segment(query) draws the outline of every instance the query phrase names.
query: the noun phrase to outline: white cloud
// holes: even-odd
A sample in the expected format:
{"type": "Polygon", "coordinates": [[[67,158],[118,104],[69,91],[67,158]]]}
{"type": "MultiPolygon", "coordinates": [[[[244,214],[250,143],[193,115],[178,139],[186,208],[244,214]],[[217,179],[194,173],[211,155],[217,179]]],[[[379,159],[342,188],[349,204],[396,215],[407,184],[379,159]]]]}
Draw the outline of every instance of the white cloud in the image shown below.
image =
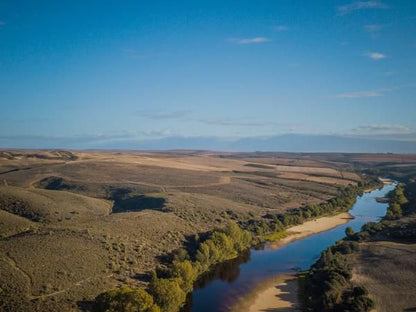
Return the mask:
{"type": "Polygon", "coordinates": [[[385,4],[381,2],[377,1],[357,1],[359,2],[355,2],[341,6],[337,6],[337,10],[340,15],[344,15],[358,10],[367,9],[385,9],[389,7],[385,4]]]}
{"type": "Polygon", "coordinates": [[[289,30],[289,27],[284,25],[280,25],[276,26],[272,29],[277,32],[281,32],[289,30]]]}
{"type": "Polygon", "coordinates": [[[242,117],[244,118],[236,118],[232,119],[226,118],[225,119],[221,118],[209,118],[199,119],[198,121],[208,125],[223,126],[249,127],[276,127],[287,126],[287,124],[277,123],[279,122],[263,121],[256,121],[251,119],[253,118],[246,118],[242,117]]]}
{"type": "Polygon", "coordinates": [[[255,122],[242,120],[238,120],[222,119],[213,118],[211,119],[202,119],[199,121],[209,125],[228,126],[232,126],[253,127],[260,127],[265,126],[268,124],[260,122],[255,122]]]}
{"type": "Polygon", "coordinates": [[[412,130],[406,126],[394,124],[369,124],[361,126],[360,126],[351,130],[351,133],[357,135],[386,135],[411,134],[412,130]]]}
{"type": "Polygon", "coordinates": [[[364,25],[364,31],[371,35],[371,37],[376,38],[379,34],[379,33],[384,26],[379,24],[371,24],[367,25],[364,25]]]}
{"type": "Polygon", "coordinates": [[[386,58],[386,55],[378,52],[367,52],[369,53],[365,53],[365,55],[372,59],[378,61],[376,60],[380,60],[386,58]]]}
{"type": "Polygon", "coordinates": [[[191,111],[153,111],[139,110],[135,112],[139,117],[144,118],[156,120],[169,119],[182,119],[189,115],[191,111]]]}
{"type": "Polygon", "coordinates": [[[339,94],[335,97],[342,98],[360,98],[375,97],[382,96],[382,93],[379,91],[361,91],[357,92],[354,92],[339,94]]]}
{"type": "Polygon", "coordinates": [[[253,44],[267,42],[271,40],[265,37],[254,37],[252,38],[234,38],[230,39],[230,41],[235,43],[242,44],[253,44]]]}
{"type": "Polygon", "coordinates": [[[373,97],[377,97],[382,96],[389,92],[394,92],[407,88],[414,88],[416,87],[416,83],[413,82],[405,84],[399,85],[389,87],[381,88],[374,90],[370,90],[354,92],[348,92],[336,95],[335,97],[340,98],[360,98],[373,97]]]}

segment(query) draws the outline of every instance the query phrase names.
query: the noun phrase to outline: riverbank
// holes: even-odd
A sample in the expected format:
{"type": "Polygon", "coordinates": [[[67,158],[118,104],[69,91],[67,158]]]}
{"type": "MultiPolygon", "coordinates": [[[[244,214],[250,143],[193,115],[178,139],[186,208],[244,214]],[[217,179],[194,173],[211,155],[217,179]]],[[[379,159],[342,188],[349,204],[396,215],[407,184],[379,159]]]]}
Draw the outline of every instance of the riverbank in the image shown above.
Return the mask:
{"type": "MultiPolygon", "coordinates": [[[[279,310],[280,311],[299,311],[298,292],[298,280],[295,274],[279,274],[257,285],[250,293],[239,299],[233,306],[231,312],[243,311],[254,312],[279,310]]],[[[315,234],[326,231],[348,222],[355,218],[350,214],[345,212],[332,216],[318,218],[287,229],[288,236],[282,239],[268,243],[268,248],[272,249],[276,249],[292,242],[306,237],[315,234]]]]}
{"type": "Polygon", "coordinates": [[[251,312],[266,311],[270,311],[270,309],[277,309],[280,311],[300,311],[299,307],[298,296],[298,281],[296,275],[280,275],[275,277],[273,282],[262,292],[261,292],[250,306],[248,311],[251,312]]]}
{"type": "Polygon", "coordinates": [[[298,309],[299,304],[298,299],[298,281],[295,274],[285,274],[283,275],[278,275],[267,280],[257,286],[252,292],[238,300],[231,310],[232,312],[245,311],[251,312],[270,311],[302,311],[298,309]]]}
{"type": "Polygon", "coordinates": [[[291,227],[286,230],[288,236],[279,240],[273,241],[268,244],[268,248],[275,249],[295,241],[306,237],[315,234],[326,231],[348,222],[354,218],[350,213],[345,212],[333,216],[323,217],[308,221],[296,226],[291,227]]]}
{"type": "Polygon", "coordinates": [[[379,178],[380,181],[385,185],[390,185],[394,183],[394,181],[390,179],[384,178],[379,178]]]}

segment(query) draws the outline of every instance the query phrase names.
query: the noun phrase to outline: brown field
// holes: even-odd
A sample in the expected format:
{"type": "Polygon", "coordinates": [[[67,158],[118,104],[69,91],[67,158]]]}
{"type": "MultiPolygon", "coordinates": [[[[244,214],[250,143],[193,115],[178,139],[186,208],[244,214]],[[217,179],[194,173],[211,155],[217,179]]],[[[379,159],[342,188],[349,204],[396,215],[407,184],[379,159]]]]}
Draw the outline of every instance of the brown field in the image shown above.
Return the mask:
{"type": "Polygon", "coordinates": [[[370,296],[375,301],[375,310],[380,312],[395,311],[416,311],[416,261],[416,244],[409,244],[386,241],[379,241],[360,244],[361,250],[357,262],[354,266],[354,270],[353,281],[367,288],[370,296]]]}
{"type": "MultiPolygon", "coordinates": [[[[145,282],[144,274],[160,263],[159,256],[165,255],[182,246],[189,236],[223,226],[229,220],[242,220],[258,218],[271,211],[280,212],[306,204],[322,202],[337,195],[341,188],[361,180],[362,176],[355,171],[355,162],[362,166],[367,162],[374,166],[380,163],[371,161],[372,156],[360,155],[329,154],[245,153],[241,154],[193,151],[148,152],[110,151],[106,152],[88,151],[81,152],[16,150],[12,151],[0,151],[0,293],[16,311],[67,311],[82,309],[85,302],[94,298],[97,294],[118,284],[140,285],[145,282]]],[[[402,164],[402,160],[385,156],[397,164],[402,164]]],[[[405,161],[412,163],[406,155],[405,161]]]]}

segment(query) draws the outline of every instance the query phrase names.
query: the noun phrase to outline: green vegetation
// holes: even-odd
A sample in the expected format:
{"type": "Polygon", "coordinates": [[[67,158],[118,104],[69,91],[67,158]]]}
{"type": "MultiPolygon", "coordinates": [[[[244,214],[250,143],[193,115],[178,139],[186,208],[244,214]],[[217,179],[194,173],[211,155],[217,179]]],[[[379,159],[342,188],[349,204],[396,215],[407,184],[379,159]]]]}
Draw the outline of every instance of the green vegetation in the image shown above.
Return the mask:
{"type": "Polygon", "coordinates": [[[181,289],[187,293],[191,291],[192,291],[194,282],[197,278],[198,276],[198,272],[192,262],[188,260],[183,260],[185,261],[174,261],[172,267],[172,276],[179,279],[181,289]]]}
{"type": "Polygon", "coordinates": [[[290,234],[288,232],[284,231],[279,231],[281,232],[278,232],[263,236],[264,240],[269,241],[273,241],[285,238],[289,236],[290,234]]]}
{"type": "Polygon", "coordinates": [[[351,227],[347,227],[345,230],[345,233],[347,237],[349,237],[353,236],[355,232],[351,227]]]}
{"type": "Polygon", "coordinates": [[[357,196],[362,194],[363,189],[377,185],[375,181],[368,184],[361,184],[361,186],[351,186],[344,189],[340,192],[339,196],[331,199],[323,203],[292,209],[286,213],[268,214],[261,219],[245,221],[242,225],[243,228],[251,232],[262,241],[271,240],[276,236],[275,240],[285,237],[284,229],[288,227],[300,224],[308,220],[326,215],[347,211],[352,207],[356,200],[357,196]]]}
{"type": "MultiPolygon", "coordinates": [[[[269,214],[259,220],[250,220],[241,224],[241,227],[232,221],[226,227],[209,233],[205,239],[195,239],[197,245],[195,249],[189,253],[184,249],[179,249],[175,252],[171,266],[159,277],[155,271],[149,287],[149,291],[153,300],[162,312],[176,312],[185,304],[186,294],[192,291],[194,282],[203,274],[211,269],[213,265],[235,258],[242,251],[250,247],[254,242],[279,239],[286,237],[288,233],[283,230],[290,226],[302,223],[306,220],[324,215],[348,210],[355,202],[357,195],[361,194],[364,187],[368,187],[370,185],[362,185],[358,187],[349,187],[341,191],[339,196],[319,205],[306,206],[291,210],[284,214],[280,213],[275,215],[269,214]],[[253,240],[254,235],[258,240],[253,240]]],[[[351,274],[342,262],[337,260],[339,256],[334,256],[332,251],[328,251],[326,258],[331,259],[330,266],[336,268],[338,276],[333,280],[343,286],[342,279],[346,280],[351,274]]],[[[356,243],[348,242],[336,247],[334,252],[339,253],[343,252],[348,253],[356,248],[356,243]]],[[[124,300],[124,296],[105,296],[115,301],[124,300]]],[[[95,304],[96,311],[107,311],[100,309],[103,305],[95,304]]],[[[350,306],[361,303],[355,299],[350,302],[350,306]]],[[[328,294],[328,298],[337,297],[339,293],[328,294]]],[[[123,304],[114,302],[115,307],[123,304]]],[[[101,299],[99,295],[96,300],[101,299]]],[[[356,291],[352,294],[360,293],[356,291]]],[[[332,299],[327,299],[336,302],[332,299]]]]}
{"type": "Polygon", "coordinates": [[[398,223],[394,220],[416,213],[416,183],[412,182],[407,185],[400,184],[389,195],[390,200],[386,215],[381,222],[371,222],[364,225],[361,231],[356,233],[351,227],[346,228],[346,238],[340,241],[322,253],[321,257],[312,267],[308,275],[308,279],[306,292],[311,298],[307,304],[312,311],[370,311],[373,307],[373,302],[368,296],[367,290],[363,287],[354,285],[350,280],[352,271],[351,254],[359,250],[359,246],[358,242],[389,238],[398,239],[412,240],[416,239],[416,222],[412,219],[398,223]]]}
{"type": "Polygon", "coordinates": [[[373,303],[367,295],[367,291],[361,287],[354,287],[350,280],[352,276],[350,259],[349,255],[358,250],[358,243],[353,241],[343,241],[341,240],[333,246],[322,252],[320,259],[313,265],[308,275],[308,285],[306,287],[311,299],[308,305],[312,311],[368,311],[373,307],[373,303]]]}
{"type": "Polygon", "coordinates": [[[408,201],[404,194],[404,188],[403,184],[399,184],[394,191],[390,195],[390,201],[388,209],[385,218],[387,220],[393,220],[401,218],[403,214],[403,211],[402,206],[408,203],[408,201]]]}
{"type": "Polygon", "coordinates": [[[173,312],[177,311],[182,307],[184,303],[186,298],[186,294],[184,290],[179,286],[182,284],[182,280],[180,277],[171,279],[163,278],[159,278],[155,277],[152,282],[150,286],[150,291],[153,296],[155,301],[160,307],[161,311],[166,312],[173,312]]]}
{"type": "Polygon", "coordinates": [[[160,312],[159,308],[154,302],[152,297],[149,293],[142,289],[135,289],[133,290],[128,287],[121,287],[121,288],[109,291],[101,294],[96,298],[94,307],[93,308],[93,312],[103,312],[101,311],[110,312],[160,312]]]}
{"type": "Polygon", "coordinates": [[[186,250],[180,249],[176,252],[171,267],[164,272],[164,277],[159,277],[157,273],[153,272],[152,280],[149,286],[149,293],[143,290],[140,294],[147,299],[142,301],[136,300],[130,305],[123,301],[132,301],[131,297],[123,294],[127,292],[124,288],[113,290],[99,295],[96,299],[94,306],[94,311],[98,312],[109,311],[114,307],[121,308],[113,311],[159,311],[157,310],[145,310],[150,308],[159,309],[163,312],[176,312],[184,305],[187,293],[192,291],[194,283],[199,276],[207,271],[215,264],[237,257],[240,252],[250,247],[252,242],[252,236],[250,232],[241,229],[236,223],[230,222],[224,229],[216,230],[209,234],[205,240],[201,241],[198,240],[198,247],[195,253],[190,255],[186,250]],[[126,307],[135,306],[137,310],[121,310],[126,307]],[[155,302],[155,305],[149,305],[149,302],[155,302]],[[148,301],[148,295],[152,300],[148,301]],[[141,307],[141,303],[146,304],[141,307]]]}

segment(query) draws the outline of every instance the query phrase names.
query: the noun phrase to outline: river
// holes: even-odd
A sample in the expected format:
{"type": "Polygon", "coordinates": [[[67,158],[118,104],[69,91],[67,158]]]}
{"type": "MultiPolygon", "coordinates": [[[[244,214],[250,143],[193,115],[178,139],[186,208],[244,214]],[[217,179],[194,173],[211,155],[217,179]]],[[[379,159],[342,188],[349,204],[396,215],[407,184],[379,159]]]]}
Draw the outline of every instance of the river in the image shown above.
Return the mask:
{"type": "Polygon", "coordinates": [[[228,311],[236,299],[250,292],[256,285],[269,278],[278,274],[289,273],[295,271],[308,269],[319,257],[321,252],[345,236],[345,227],[352,227],[355,231],[359,231],[362,225],[368,222],[377,221],[385,215],[388,204],[376,202],[375,198],[382,197],[395,188],[395,184],[385,185],[380,189],[374,190],[357,197],[356,201],[349,213],[355,217],[347,223],[327,231],[316,234],[293,242],[277,249],[271,249],[266,245],[249,250],[238,258],[217,266],[208,274],[198,281],[195,289],[192,293],[183,312],[223,312],[228,311]]]}

